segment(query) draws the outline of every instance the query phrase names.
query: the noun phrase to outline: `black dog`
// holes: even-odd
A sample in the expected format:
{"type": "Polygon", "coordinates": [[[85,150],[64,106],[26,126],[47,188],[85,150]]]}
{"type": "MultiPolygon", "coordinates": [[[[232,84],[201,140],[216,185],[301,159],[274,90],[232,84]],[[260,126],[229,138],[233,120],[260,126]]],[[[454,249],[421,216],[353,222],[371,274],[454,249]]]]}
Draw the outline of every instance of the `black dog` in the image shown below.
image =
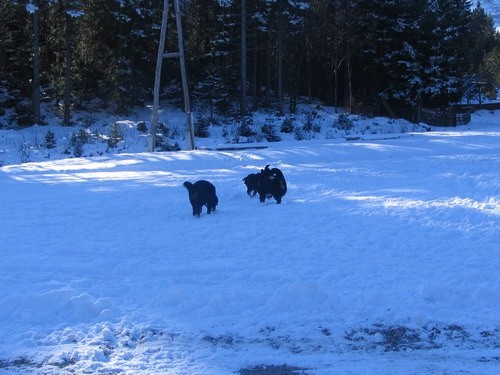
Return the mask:
{"type": "Polygon", "coordinates": [[[203,180],[199,180],[193,184],[187,181],[182,185],[188,190],[189,194],[189,199],[192,206],[193,211],[193,215],[199,217],[202,211],[202,207],[205,205],[207,206],[207,214],[209,214],[215,210],[218,203],[218,198],[216,194],[216,190],[214,185],[207,181],[203,180]]]}
{"type": "Polygon", "coordinates": [[[286,194],[287,188],[286,181],[282,172],[277,168],[270,169],[268,164],[264,169],[262,169],[259,175],[258,182],[258,190],[260,202],[265,202],[265,199],[273,197],[276,201],[280,205],[282,197],[286,194]]]}
{"type": "Polygon", "coordinates": [[[259,189],[259,187],[260,173],[256,174],[250,174],[246,177],[243,180],[247,188],[247,194],[252,197],[256,195],[259,189]]]}

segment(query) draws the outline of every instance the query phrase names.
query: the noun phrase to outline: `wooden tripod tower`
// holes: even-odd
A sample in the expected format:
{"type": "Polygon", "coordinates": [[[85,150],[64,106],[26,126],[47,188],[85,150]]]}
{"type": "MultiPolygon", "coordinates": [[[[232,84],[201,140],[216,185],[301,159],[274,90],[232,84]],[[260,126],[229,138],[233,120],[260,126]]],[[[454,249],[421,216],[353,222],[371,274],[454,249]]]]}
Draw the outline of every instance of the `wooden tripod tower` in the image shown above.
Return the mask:
{"type": "Polygon", "coordinates": [[[162,63],[164,58],[179,58],[180,63],[186,118],[186,133],[187,145],[190,150],[195,149],[194,134],[194,129],[190,104],[187,80],[183,44],[183,38],[180,7],[179,0],[173,0],[178,38],[178,52],[169,53],[165,52],[165,43],[167,27],[167,19],[169,7],[169,0],[164,0],[164,5],[163,10],[162,21],[156,68],[154,89],[153,108],[151,125],[149,151],[154,152],[156,143],[156,135],[158,120],[159,97],[161,77],[162,63]]]}

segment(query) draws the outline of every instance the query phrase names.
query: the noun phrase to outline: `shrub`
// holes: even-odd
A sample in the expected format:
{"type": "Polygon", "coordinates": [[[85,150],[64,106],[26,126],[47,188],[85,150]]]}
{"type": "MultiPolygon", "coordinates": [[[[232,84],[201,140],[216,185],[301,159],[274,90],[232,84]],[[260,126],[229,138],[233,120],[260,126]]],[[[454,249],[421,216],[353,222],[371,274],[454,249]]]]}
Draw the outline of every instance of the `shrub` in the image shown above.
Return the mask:
{"type": "Polygon", "coordinates": [[[249,118],[244,118],[238,128],[237,132],[239,136],[241,136],[249,138],[255,136],[256,134],[253,130],[251,126],[253,121],[249,118]]]}
{"type": "Polygon", "coordinates": [[[122,130],[119,124],[115,122],[113,123],[112,123],[109,129],[109,132],[107,142],[109,148],[113,148],[117,146],[119,142],[123,140],[122,130]]]}
{"type": "Polygon", "coordinates": [[[89,143],[91,137],[89,133],[83,129],[81,129],[76,133],[76,137],[81,144],[83,145],[89,143]]]}
{"type": "Polygon", "coordinates": [[[264,135],[264,136],[268,142],[276,142],[281,141],[281,139],[276,133],[275,129],[273,125],[266,124],[262,126],[261,130],[264,135]]]}
{"type": "Polygon", "coordinates": [[[23,139],[23,140],[18,143],[17,147],[18,153],[19,151],[21,163],[25,163],[30,161],[31,153],[31,145],[23,139]]]}
{"type": "Polygon", "coordinates": [[[308,139],[306,133],[308,133],[304,131],[303,127],[299,126],[296,126],[294,130],[294,138],[297,140],[301,140],[308,139]]]}
{"type": "Polygon", "coordinates": [[[168,139],[157,137],[156,148],[157,151],[177,151],[181,150],[181,149],[178,142],[174,142],[170,143],[169,144],[168,139]]]}
{"type": "Polygon", "coordinates": [[[139,121],[136,126],[138,132],[145,133],[149,130],[148,129],[145,122],[143,121],[139,121]]]}
{"type": "Polygon", "coordinates": [[[336,126],[338,129],[345,130],[351,130],[353,127],[353,123],[352,121],[347,114],[343,113],[339,115],[336,126]]]}
{"type": "Polygon", "coordinates": [[[181,149],[178,142],[170,142],[170,139],[174,139],[176,132],[172,130],[164,124],[160,123],[157,127],[157,132],[156,136],[155,149],[158,151],[178,151],[181,149]]]}
{"type": "Polygon", "coordinates": [[[81,157],[83,154],[83,146],[84,144],[80,138],[74,133],[72,133],[70,140],[70,146],[72,150],[73,155],[76,157],[81,157]]]}
{"type": "Polygon", "coordinates": [[[200,117],[196,123],[195,122],[194,128],[195,136],[202,138],[208,138],[209,136],[209,132],[210,120],[206,117],[200,117]]]}
{"type": "Polygon", "coordinates": [[[314,123],[310,115],[303,126],[304,131],[309,132],[320,133],[321,131],[321,126],[318,124],[314,123]]]}
{"type": "Polygon", "coordinates": [[[313,127],[313,123],[312,123],[311,119],[308,118],[303,126],[303,130],[307,132],[308,132],[312,131],[313,127]]]}
{"type": "Polygon", "coordinates": [[[283,133],[292,133],[294,130],[294,126],[293,121],[292,119],[287,117],[287,118],[284,119],[281,125],[281,127],[280,131],[283,133]]]}
{"type": "Polygon", "coordinates": [[[48,149],[52,149],[56,147],[56,144],[55,135],[53,132],[49,131],[47,131],[44,137],[44,139],[43,146],[48,149]]]}

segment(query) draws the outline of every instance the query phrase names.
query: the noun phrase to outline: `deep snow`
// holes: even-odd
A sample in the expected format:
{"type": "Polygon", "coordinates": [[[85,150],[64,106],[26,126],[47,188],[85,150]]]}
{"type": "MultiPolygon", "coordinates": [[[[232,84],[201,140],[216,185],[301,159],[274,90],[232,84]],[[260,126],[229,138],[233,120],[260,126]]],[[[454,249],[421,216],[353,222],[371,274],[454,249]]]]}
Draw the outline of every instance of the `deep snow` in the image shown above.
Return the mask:
{"type": "Polygon", "coordinates": [[[0,374],[231,374],[260,365],[293,365],[308,374],[500,374],[500,112],[475,113],[471,125],[419,133],[361,135],[358,140],[322,139],[269,143],[267,148],[218,151],[203,150],[166,153],[122,153],[90,158],[74,158],[18,164],[3,154],[5,164],[0,170],[0,239],[0,374]],[[289,188],[281,205],[248,197],[241,179],[268,164],[282,169],[289,188]],[[220,206],[215,214],[193,218],[183,182],[207,179],[216,185],[220,206]]]}

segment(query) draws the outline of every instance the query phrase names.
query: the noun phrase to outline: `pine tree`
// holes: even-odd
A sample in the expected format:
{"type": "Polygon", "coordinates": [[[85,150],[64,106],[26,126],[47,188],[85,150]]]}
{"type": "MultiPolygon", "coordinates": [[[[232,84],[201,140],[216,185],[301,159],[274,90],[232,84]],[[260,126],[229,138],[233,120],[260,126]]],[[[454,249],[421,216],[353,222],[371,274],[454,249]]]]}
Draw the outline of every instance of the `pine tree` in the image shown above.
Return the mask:
{"type": "Polygon", "coordinates": [[[424,16],[432,21],[425,30],[428,42],[424,51],[422,64],[424,68],[423,80],[424,84],[424,103],[428,103],[435,107],[448,105],[450,102],[459,100],[461,95],[461,88],[467,69],[467,63],[466,59],[470,42],[470,2],[466,0],[438,0],[429,4],[424,16]]]}
{"type": "Polygon", "coordinates": [[[23,126],[31,125],[33,121],[32,109],[29,103],[33,93],[31,81],[33,77],[32,52],[32,27],[30,15],[27,10],[28,1],[18,1],[14,2],[6,0],[0,0],[0,84],[5,85],[10,94],[9,100],[4,103],[4,107],[12,107],[16,108],[16,112],[18,125],[23,126]]]}
{"type": "Polygon", "coordinates": [[[477,5],[472,11],[471,18],[471,26],[470,33],[472,45],[470,51],[468,65],[469,63],[469,72],[472,74],[476,73],[486,55],[490,53],[494,49],[496,44],[495,37],[496,34],[493,17],[487,14],[484,8],[482,7],[479,1],[477,5]]]}
{"type": "Polygon", "coordinates": [[[383,83],[384,88],[380,95],[384,97],[406,105],[416,105],[420,99],[424,84],[422,74],[422,47],[427,43],[422,33],[421,16],[424,10],[424,4],[407,0],[390,3],[381,3],[379,21],[382,28],[379,33],[379,40],[382,52],[377,59],[383,68],[385,79],[383,83]]]}
{"type": "Polygon", "coordinates": [[[461,81],[465,74],[467,50],[470,21],[469,2],[465,0],[430,0],[417,2],[408,0],[382,6],[381,21],[387,26],[383,28],[385,41],[385,53],[379,57],[379,62],[383,65],[386,79],[386,89],[382,92],[383,96],[401,104],[415,106],[425,105],[436,107],[445,105],[459,98],[461,81]],[[389,16],[394,12],[394,18],[389,16]]]}

